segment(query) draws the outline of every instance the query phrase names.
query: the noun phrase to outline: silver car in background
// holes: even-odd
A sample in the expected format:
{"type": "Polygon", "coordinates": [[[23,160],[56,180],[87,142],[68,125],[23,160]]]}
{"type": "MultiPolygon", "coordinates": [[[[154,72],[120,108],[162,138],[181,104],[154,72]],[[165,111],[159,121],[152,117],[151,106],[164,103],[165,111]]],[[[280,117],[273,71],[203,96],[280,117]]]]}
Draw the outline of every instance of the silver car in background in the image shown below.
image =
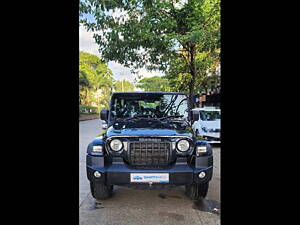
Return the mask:
{"type": "Polygon", "coordinates": [[[200,136],[207,140],[210,143],[220,143],[221,141],[221,110],[217,108],[213,107],[205,107],[201,108],[198,108],[192,109],[199,112],[199,120],[195,121],[192,126],[193,129],[196,134],[196,136],[200,136]]]}

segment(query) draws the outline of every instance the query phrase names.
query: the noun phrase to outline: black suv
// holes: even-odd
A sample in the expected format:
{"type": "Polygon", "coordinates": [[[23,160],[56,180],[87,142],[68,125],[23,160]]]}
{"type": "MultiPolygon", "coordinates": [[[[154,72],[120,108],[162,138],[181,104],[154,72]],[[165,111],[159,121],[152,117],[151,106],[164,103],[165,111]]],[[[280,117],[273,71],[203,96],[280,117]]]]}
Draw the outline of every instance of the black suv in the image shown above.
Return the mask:
{"type": "Polygon", "coordinates": [[[95,199],[105,199],[111,196],[114,185],[124,185],[137,188],[162,188],[168,186],[172,186],[185,185],[187,196],[194,200],[205,197],[207,193],[213,170],[213,159],[211,146],[205,141],[197,140],[191,126],[194,121],[198,120],[200,114],[196,111],[192,111],[187,97],[184,93],[166,92],[119,92],[112,95],[110,106],[110,110],[102,110],[99,117],[107,122],[108,127],[100,136],[96,138],[88,145],[87,152],[87,176],[90,182],[91,192],[95,199]]]}

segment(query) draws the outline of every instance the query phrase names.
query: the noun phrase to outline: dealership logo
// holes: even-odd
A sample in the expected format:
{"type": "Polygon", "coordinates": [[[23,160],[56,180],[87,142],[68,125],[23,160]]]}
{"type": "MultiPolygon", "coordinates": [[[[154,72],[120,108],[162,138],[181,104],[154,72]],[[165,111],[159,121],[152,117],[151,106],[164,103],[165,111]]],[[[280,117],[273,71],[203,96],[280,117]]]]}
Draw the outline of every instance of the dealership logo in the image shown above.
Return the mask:
{"type": "Polygon", "coordinates": [[[140,176],[135,176],[134,175],[133,180],[142,180],[144,178],[140,176]]]}

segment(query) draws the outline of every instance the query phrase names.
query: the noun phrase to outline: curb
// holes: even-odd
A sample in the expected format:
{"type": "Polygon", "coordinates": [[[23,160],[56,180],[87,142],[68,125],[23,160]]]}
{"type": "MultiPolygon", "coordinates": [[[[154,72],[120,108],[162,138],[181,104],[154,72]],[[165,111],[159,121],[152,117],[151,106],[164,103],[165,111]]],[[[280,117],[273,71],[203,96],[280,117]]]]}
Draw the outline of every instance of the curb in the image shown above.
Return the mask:
{"type": "Polygon", "coordinates": [[[93,120],[98,119],[99,119],[99,115],[97,114],[93,115],[82,115],[79,117],[79,121],[93,120]]]}

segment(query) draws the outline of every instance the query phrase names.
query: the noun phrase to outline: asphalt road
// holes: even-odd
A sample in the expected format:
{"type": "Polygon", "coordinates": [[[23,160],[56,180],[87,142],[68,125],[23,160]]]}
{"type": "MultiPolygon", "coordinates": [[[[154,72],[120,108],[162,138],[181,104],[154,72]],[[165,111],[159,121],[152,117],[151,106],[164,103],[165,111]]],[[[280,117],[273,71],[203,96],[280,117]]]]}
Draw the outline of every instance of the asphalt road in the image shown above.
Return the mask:
{"type": "Polygon", "coordinates": [[[127,224],[134,225],[150,225],[148,224],[159,225],[164,224],[177,225],[182,224],[213,225],[220,224],[220,147],[214,147],[214,172],[207,197],[201,201],[193,201],[187,198],[184,194],[184,187],[179,187],[169,190],[137,190],[124,187],[115,186],[112,198],[103,201],[97,204],[91,195],[89,187],[89,181],[87,181],[85,164],[86,156],[86,148],[90,141],[101,132],[101,124],[99,119],[80,122],[80,143],[79,150],[80,160],[79,165],[80,184],[79,188],[80,192],[79,199],[79,217],[80,225],[123,225],[127,224]]]}

